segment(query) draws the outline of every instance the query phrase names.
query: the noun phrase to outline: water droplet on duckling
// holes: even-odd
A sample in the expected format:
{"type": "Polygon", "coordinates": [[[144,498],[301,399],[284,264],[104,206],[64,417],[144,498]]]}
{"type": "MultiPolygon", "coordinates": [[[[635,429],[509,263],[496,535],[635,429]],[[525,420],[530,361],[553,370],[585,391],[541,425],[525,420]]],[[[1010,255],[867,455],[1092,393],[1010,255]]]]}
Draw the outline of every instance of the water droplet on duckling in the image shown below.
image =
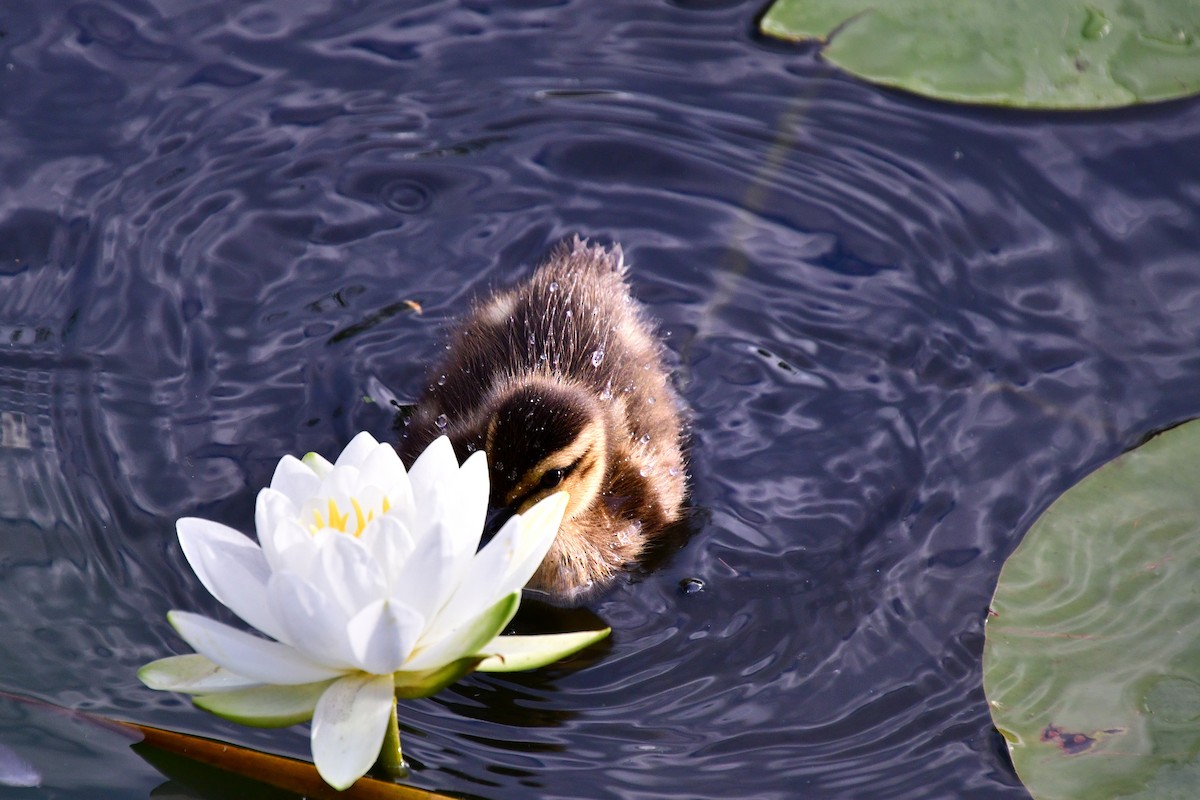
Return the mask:
{"type": "Polygon", "coordinates": [[[644,478],[648,476],[649,472],[646,468],[641,468],[639,471],[640,476],[644,478]]]}
{"type": "Polygon", "coordinates": [[[573,317],[573,311],[569,309],[565,311],[565,316],[568,320],[569,319],[573,317]]]}
{"type": "Polygon", "coordinates": [[[649,434],[643,434],[638,441],[642,444],[648,444],[651,438],[649,434]]]}
{"type": "Polygon", "coordinates": [[[679,588],[682,594],[687,595],[695,594],[701,591],[705,588],[705,584],[701,579],[692,577],[682,579],[679,583],[679,588]]]}
{"type": "Polygon", "coordinates": [[[655,404],[656,400],[655,396],[651,396],[647,398],[647,403],[651,405],[655,404]]]}
{"type": "Polygon", "coordinates": [[[678,469],[674,467],[669,467],[668,472],[669,476],[674,477],[678,475],[678,469]]]}
{"type": "Polygon", "coordinates": [[[548,290],[552,293],[557,291],[559,287],[558,282],[554,281],[548,285],[548,290]]]}
{"type": "Polygon", "coordinates": [[[438,378],[437,383],[438,386],[444,386],[447,380],[447,376],[443,374],[438,378]]]}
{"type": "Polygon", "coordinates": [[[611,400],[613,395],[612,390],[612,384],[610,379],[606,384],[606,385],[601,395],[601,400],[611,400]]]}
{"type": "Polygon", "coordinates": [[[478,446],[473,442],[468,442],[466,445],[467,452],[472,453],[476,452],[478,446]]]}
{"type": "Polygon", "coordinates": [[[436,417],[435,422],[436,427],[443,432],[447,428],[448,424],[448,420],[447,415],[441,414],[436,417]]]}
{"type": "Polygon", "coordinates": [[[605,356],[605,352],[604,348],[599,348],[594,351],[591,358],[592,367],[599,367],[605,356]]]}

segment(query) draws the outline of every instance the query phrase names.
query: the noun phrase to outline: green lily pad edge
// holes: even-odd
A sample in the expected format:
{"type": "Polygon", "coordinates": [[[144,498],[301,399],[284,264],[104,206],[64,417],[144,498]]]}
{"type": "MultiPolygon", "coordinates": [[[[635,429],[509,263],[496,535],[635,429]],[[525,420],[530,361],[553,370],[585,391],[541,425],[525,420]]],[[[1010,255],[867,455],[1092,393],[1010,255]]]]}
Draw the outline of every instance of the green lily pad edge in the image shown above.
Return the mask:
{"type": "Polygon", "coordinates": [[[1200,93],[1200,4],[1192,0],[1091,0],[1087,2],[1047,2],[1043,0],[1009,0],[983,3],[919,0],[775,0],[761,20],[760,29],[765,35],[795,41],[818,40],[826,60],[865,80],[943,101],[1037,109],[1080,110],[1103,109],[1176,99],[1200,93]]]}
{"type": "Polygon", "coordinates": [[[1200,421],[1192,421],[1162,433],[1096,470],[1065,493],[1038,519],[1003,566],[985,627],[983,686],[994,723],[1007,742],[1017,774],[1036,800],[1192,798],[1200,781],[1200,421]]]}

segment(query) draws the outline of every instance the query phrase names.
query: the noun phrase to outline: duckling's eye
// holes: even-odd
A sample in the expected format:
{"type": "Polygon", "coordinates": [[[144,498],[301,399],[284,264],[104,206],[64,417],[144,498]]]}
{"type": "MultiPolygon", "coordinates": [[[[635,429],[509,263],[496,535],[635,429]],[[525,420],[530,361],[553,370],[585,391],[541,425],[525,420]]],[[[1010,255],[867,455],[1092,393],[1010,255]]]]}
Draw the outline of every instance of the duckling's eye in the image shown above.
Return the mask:
{"type": "Polygon", "coordinates": [[[539,482],[538,489],[552,489],[558,486],[565,478],[568,473],[568,469],[564,468],[555,468],[546,471],[539,482]]]}

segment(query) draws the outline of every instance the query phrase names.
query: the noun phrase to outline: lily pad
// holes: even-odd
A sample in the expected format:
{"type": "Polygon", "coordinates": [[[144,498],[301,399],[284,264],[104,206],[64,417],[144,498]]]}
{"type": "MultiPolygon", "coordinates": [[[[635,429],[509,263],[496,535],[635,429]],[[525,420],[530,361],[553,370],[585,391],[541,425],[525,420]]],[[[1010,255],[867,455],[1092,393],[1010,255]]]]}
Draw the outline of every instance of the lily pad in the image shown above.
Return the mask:
{"type": "Polygon", "coordinates": [[[1040,517],[1002,569],[986,627],[983,683],[995,724],[1006,740],[1019,776],[1037,800],[1194,797],[1200,773],[1200,420],[1165,432],[1097,470],[1063,495],[1040,517]]]}
{"type": "Polygon", "coordinates": [[[1071,109],[1109,108],[1181,97],[1200,92],[1200,4],[1192,0],[1091,0],[1087,2],[1047,2],[1043,0],[1005,0],[1001,2],[952,2],[929,0],[776,0],[760,23],[764,34],[792,40],[820,40],[825,59],[866,80],[943,100],[1036,108],[1071,109]]]}

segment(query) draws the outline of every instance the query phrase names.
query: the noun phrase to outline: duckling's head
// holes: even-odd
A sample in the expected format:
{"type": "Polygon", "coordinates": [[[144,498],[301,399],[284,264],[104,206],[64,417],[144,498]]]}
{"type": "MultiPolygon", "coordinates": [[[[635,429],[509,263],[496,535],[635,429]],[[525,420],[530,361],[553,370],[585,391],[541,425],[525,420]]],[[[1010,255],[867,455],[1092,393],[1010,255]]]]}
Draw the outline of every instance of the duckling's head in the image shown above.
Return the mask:
{"type": "Polygon", "coordinates": [[[527,510],[544,497],[565,490],[570,495],[562,530],[570,530],[569,523],[598,503],[608,464],[608,435],[605,413],[591,393],[580,386],[546,377],[524,380],[520,384],[498,390],[487,424],[483,446],[488,455],[491,474],[491,507],[518,513],[527,510]]]}
{"type": "Polygon", "coordinates": [[[545,376],[523,376],[520,382],[496,391],[481,444],[488,454],[491,484],[489,526],[493,532],[507,515],[526,511],[544,497],[565,490],[570,498],[554,543],[526,588],[557,604],[576,604],[607,584],[625,563],[635,558],[642,545],[638,524],[626,519],[628,510],[611,496],[614,459],[609,412],[592,391],[574,383],[545,376]]]}

